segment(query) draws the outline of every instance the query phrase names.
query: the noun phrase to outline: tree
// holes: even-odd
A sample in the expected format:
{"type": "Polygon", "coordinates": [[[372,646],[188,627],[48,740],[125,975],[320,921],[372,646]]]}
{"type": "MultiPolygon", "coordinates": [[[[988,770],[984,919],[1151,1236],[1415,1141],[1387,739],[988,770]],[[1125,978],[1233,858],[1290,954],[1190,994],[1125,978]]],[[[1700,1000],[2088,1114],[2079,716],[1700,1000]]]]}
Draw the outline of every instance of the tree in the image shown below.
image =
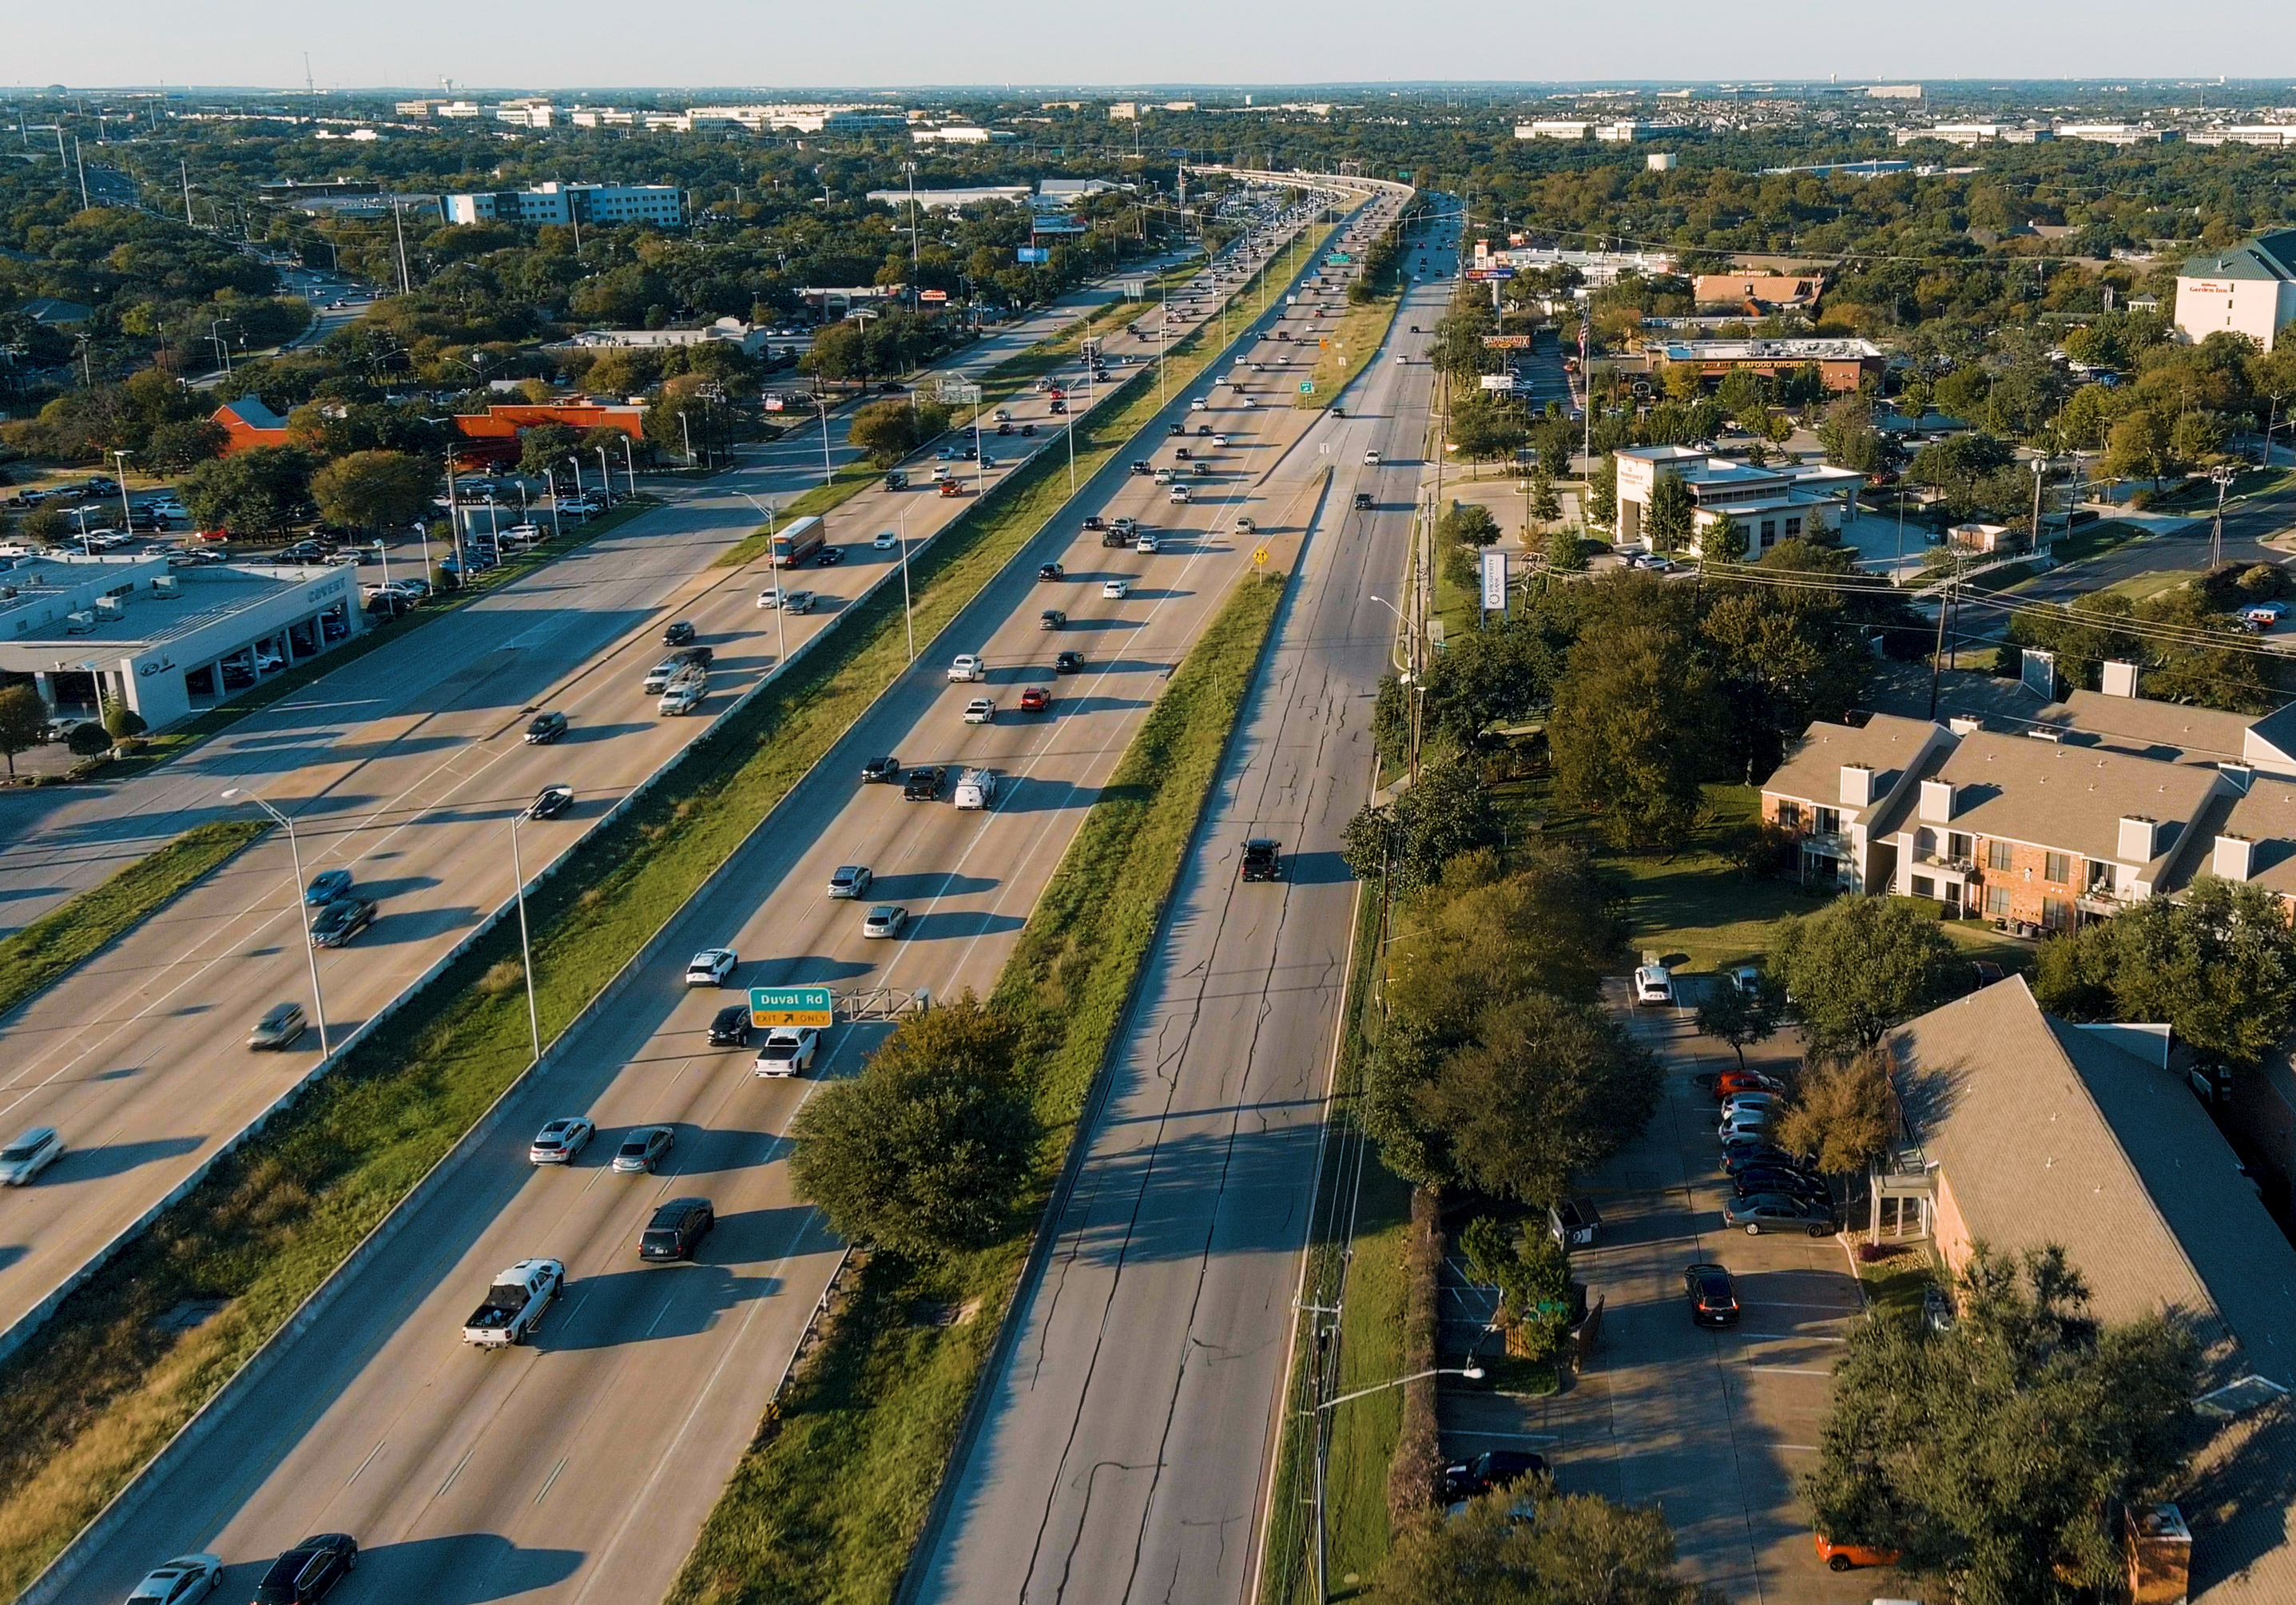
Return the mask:
{"type": "Polygon", "coordinates": [[[1663,1078],[1654,1057],[1630,1037],[1620,1022],[1598,1005],[1572,1003],[1542,992],[1485,1011],[1472,1041],[1450,1056],[1419,1096],[1419,1114],[1443,1143],[1454,1175],[1486,1194],[1546,1205],[1568,1196],[1576,1178],[1614,1155],[1643,1128],[1656,1108],[1663,1078]]]}
{"type": "Polygon", "coordinates": [[[226,430],[209,419],[162,423],[153,429],[144,452],[144,462],[150,468],[164,473],[180,473],[219,456],[229,438],[226,430]]]}
{"type": "Polygon", "coordinates": [[[310,489],[323,516],[330,521],[380,534],[389,528],[410,525],[429,511],[440,477],[437,467],[426,459],[395,451],[365,449],[334,460],[313,474],[310,489]]]}
{"type": "Polygon", "coordinates": [[[1552,475],[1542,464],[1532,475],[1529,486],[1529,511],[1532,520],[1540,526],[1549,523],[1561,517],[1562,505],[1552,475]]]}
{"type": "Polygon", "coordinates": [[[1438,520],[1438,533],[1447,542],[1480,548],[1495,544],[1500,537],[1502,532],[1495,517],[1487,508],[1472,504],[1456,504],[1438,520]]]}
{"type": "Polygon", "coordinates": [[[1344,837],[1343,859],[1358,877],[1372,880],[1392,872],[1397,890],[1405,894],[1440,879],[1444,864],[1459,853],[1499,842],[1499,823],[1476,772],[1464,762],[1439,762],[1423,766],[1419,780],[1389,805],[1365,805],[1350,823],[1344,837]]]}
{"type": "Polygon", "coordinates": [[[12,780],[14,776],[13,760],[16,756],[42,743],[49,720],[46,707],[32,685],[20,684],[0,689],[0,754],[4,754],[12,780]]]}
{"type": "Polygon", "coordinates": [[[1572,573],[1584,571],[1588,566],[1582,536],[1575,526],[1556,529],[1547,536],[1546,549],[1548,569],[1557,572],[1572,573]]]}
{"type": "Polygon", "coordinates": [[[106,732],[117,744],[144,735],[149,727],[145,720],[125,702],[108,699],[102,705],[102,722],[106,732]]]}
{"type": "Polygon", "coordinates": [[[1568,1256],[1553,1235],[1534,1226],[1528,1233],[1488,1216],[1477,1216],[1459,1236],[1473,1281],[1480,1285],[1498,1287],[1501,1298],[1493,1322],[1505,1332],[1509,1355],[1541,1361],[1559,1350],[1568,1333],[1570,1276],[1568,1256]]]}
{"type": "Polygon", "coordinates": [[[1713,398],[1727,415],[1742,423],[1751,421],[1759,424],[1767,422],[1763,414],[1763,383],[1760,375],[1747,369],[1733,369],[1718,382],[1713,398]]]}
{"type": "Polygon", "coordinates": [[[227,529],[240,538],[284,536],[307,493],[312,465],[308,454],[295,446],[268,447],[257,446],[194,468],[182,481],[181,493],[184,506],[198,528],[209,530],[227,529]]]}
{"type": "Polygon", "coordinates": [[[563,424],[550,422],[529,427],[520,437],[521,454],[519,469],[521,475],[554,479],[555,469],[575,452],[580,440],[578,431],[563,424]]]}
{"type": "Polygon", "coordinates": [[[1695,819],[1714,733],[1727,726],[1728,717],[1685,615],[1690,600],[1654,574],[1627,572],[1593,586],[1595,611],[1583,626],[1556,689],[1548,727],[1558,795],[1569,804],[1598,811],[1606,837],[1620,848],[1651,848],[1679,838],[1695,819]]]}
{"type": "Polygon", "coordinates": [[[26,514],[20,524],[20,532],[28,542],[37,546],[51,546],[62,545],[70,537],[72,532],[70,522],[60,510],[51,507],[40,507],[26,514]]]}
{"type": "Polygon", "coordinates": [[[1455,1519],[1423,1519],[1402,1529],[1377,1573],[1375,1596],[1384,1605],[1723,1605],[1723,1595],[1678,1578],[1674,1572],[1675,1537],[1660,1510],[1618,1505],[1594,1494],[1562,1494],[1544,1478],[1482,1494],[1455,1519]]]}
{"type": "Polygon", "coordinates": [[[2207,464],[2223,456],[2229,435],[2222,415],[2212,411],[2194,410],[2185,413],[2177,419],[2171,430],[2170,454],[2176,463],[2189,465],[2207,464]]]}
{"type": "Polygon", "coordinates": [[[869,404],[855,412],[849,430],[852,444],[868,454],[873,463],[880,468],[890,466],[915,448],[921,439],[915,411],[907,402],[887,400],[869,404]]]}
{"type": "Polygon", "coordinates": [[[1863,1170],[1871,1159],[1887,1150],[1893,1134],[1893,1101],[1887,1054],[1878,1047],[1841,1059],[1816,1061],[1800,1077],[1779,1124],[1779,1142],[1788,1151],[1816,1155],[1817,1168],[1827,1175],[1848,1175],[1863,1170]]]}
{"type": "Polygon", "coordinates": [[[1781,920],[1771,943],[1771,972],[1792,996],[1803,1024],[1806,1047],[1813,1059],[1843,1055],[1874,1047],[1890,1028],[1917,1012],[1939,995],[1955,949],[1935,918],[1918,905],[1882,895],[1845,894],[1818,913],[1781,920]]]}
{"type": "Polygon", "coordinates": [[[1693,526],[1694,503],[1681,475],[1671,471],[1662,471],[1657,475],[1643,520],[1644,535],[1654,551],[1670,553],[1687,543],[1693,526]]]}
{"type": "Polygon", "coordinates": [[[1749,549],[1748,538],[1743,528],[1728,512],[1722,512],[1706,528],[1700,538],[1701,557],[1720,562],[1734,564],[1742,561],[1749,549]]]}
{"type": "Polygon", "coordinates": [[[2253,1067],[2284,1036],[2296,1015],[2296,933],[2281,916],[2276,899],[2259,886],[2197,875],[2182,902],[2157,897],[2135,904],[2113,918],[2051,939],[2041,949],[2034,992],[2044,1008],[2070,1018],[2165,1020],[2193,1046],[2231,1063],[2253,1067]]]}
{"type": "Polygon", "coordinates": [[[2086,1284],[2058,1247],[2044,1246],[2013,1258],[1978,1244],[1956,1280],[1958,1315],[1950,1331],[1933,1333],[1909,1314],[1882,1313],[1849,1329],[1821,1437],[1819,1465],[1800,1485],[1818,1531],[1836,1540],[1898,1548],[1907,1568],[1944,1576],[1947,1593],[1971,1605],[2067,1605],[2109,1593],[2126,1581],[2120,1549],[2104,1523],[2115,1507],[2152,1503],[2182,1477],[2200,1373],[2197,1344],[2182,1323],[2158,1314],[2112,1326],[2091,1317],[2086,1284]]]}
{"type": "Polygon", "coordinates": [[[906,1020],[879,1049],[857,1078],[827,1084],[805,1103],[793,1124],[792,1174],[801,1195],[823,1208],[839,1234],[921,1258],[984,1245],[1003,1230],[1037,1134],[1029,1099],[1013,1067],[1018,1031],[1006,1015],[982,1005],[969,993],[906,1020]]]}
{"type": "Polygon", "coordinates": [[[1589,521],[1607,528],[1615,527],[1617,516],[1617,467],[1615,458],[1606,452],[1602,454],[1590,472],[1585,499],[1586,516],[1589,521]]]}
{"type": "Polygon", "coordinates": [[[2112,429],[2101,470],[2109,476],[2120,479],[2149,478],[2157,492],[2161,476],[2169,471],[2173,461],[2171,430],[2164,417],[2148,407],[2139,407],[2122,417],[2112,429]]]}
{"type": "Polygon", "coordinates": [[[98,757],[109,750],[111,745],[111,738],[102,727],[94,723],[82,723],[72,727],[67,738],[67,749],[73,756],[85,758],[98,757]]]}
{"type": "Polygon", "coordinates": [[[1734,1048],[1740,1069],[1745,1069],[1744,1048],[1774,1036],[1782,1020],[1785,1000],[1766,976],[1760,979],[1751,993],[1725,975],[1708,987],[1695,1014],[1695,1028],[1700,1034],[1719,1040],[1734,1048]]]}

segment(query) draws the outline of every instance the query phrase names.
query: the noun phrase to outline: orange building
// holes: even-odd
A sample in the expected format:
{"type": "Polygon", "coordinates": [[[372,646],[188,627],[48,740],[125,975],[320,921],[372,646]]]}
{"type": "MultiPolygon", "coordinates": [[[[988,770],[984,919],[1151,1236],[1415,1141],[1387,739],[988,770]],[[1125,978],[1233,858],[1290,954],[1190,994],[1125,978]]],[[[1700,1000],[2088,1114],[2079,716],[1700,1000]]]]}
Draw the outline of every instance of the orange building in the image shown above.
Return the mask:
{"type": "Polygon", "coordinates": [[[211,416],[211,421],[225,430],[227,438],[220,452],[225,457],[255,446],[283,446],[290,443],[288,423],[257,397],[248,397],[224,404],[211,416]]]}
{"type": "Polygon", "coordinates": [[[636,446],[644,444],[643,407],[585,399],[563,403],[491,405],[484,414],[456,414],[455,424],[465,440],[455,450],[457,462],[504,463],[516,460],[520,451],[519,439],[527,430],[553,422],[583,432],[600,428],[615,428],[626,433],[636,446]]]}

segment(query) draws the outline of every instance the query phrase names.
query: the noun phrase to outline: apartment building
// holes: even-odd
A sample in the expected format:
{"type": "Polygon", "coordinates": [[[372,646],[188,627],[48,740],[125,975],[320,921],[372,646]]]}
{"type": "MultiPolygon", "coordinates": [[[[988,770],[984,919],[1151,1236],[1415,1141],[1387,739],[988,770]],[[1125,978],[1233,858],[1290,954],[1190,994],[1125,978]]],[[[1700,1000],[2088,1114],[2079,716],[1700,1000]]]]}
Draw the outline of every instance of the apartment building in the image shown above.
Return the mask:
{"type": "Polygon", "coordinates": [[[1799,839],[1799,872],[1805,882],[1854,891],[1885,890],[1895,879],[1895,845],[1874,832],[1876,823],[1900,815],[1904,800],[1953,738],[1946,728],[1931,721],[1874,714],[1864,725],[1814,722],[1763,786],[1763,817],[1799,839]]]}

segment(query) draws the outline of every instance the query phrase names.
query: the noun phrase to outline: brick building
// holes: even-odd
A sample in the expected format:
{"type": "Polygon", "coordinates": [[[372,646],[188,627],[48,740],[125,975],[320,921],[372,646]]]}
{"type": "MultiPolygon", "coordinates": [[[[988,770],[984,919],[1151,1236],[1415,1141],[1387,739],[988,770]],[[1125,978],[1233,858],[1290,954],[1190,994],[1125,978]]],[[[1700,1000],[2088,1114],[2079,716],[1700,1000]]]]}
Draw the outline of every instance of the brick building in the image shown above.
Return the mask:
{"type": "Polygon", "coordinates": [[[289,444],[290,433],[287,422],[258,397],[244,397],[223,405],[211,415],[211,421],[222,428],[227,435],[220,454],[226,457],[255,446],[283,446],[289,444]]]}

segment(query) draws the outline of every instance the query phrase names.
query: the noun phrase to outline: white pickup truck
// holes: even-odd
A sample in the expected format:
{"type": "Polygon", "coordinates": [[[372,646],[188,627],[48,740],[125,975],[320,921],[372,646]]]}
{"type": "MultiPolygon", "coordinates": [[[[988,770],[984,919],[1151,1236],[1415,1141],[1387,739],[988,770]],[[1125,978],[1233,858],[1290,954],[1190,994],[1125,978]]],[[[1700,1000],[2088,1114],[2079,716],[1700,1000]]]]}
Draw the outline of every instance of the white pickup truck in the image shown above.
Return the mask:
{"type": "Polygon", "coordinates": [[[485,1300],[463,1323],[463,1342],[480,1347],[507,1347],[522,1342],[537,1330],[546,1310],[562,1287],[566,1271],[562,1262],[552,1259],[534,1258],[521,1261],[498,1274],[485,1300]]]}

